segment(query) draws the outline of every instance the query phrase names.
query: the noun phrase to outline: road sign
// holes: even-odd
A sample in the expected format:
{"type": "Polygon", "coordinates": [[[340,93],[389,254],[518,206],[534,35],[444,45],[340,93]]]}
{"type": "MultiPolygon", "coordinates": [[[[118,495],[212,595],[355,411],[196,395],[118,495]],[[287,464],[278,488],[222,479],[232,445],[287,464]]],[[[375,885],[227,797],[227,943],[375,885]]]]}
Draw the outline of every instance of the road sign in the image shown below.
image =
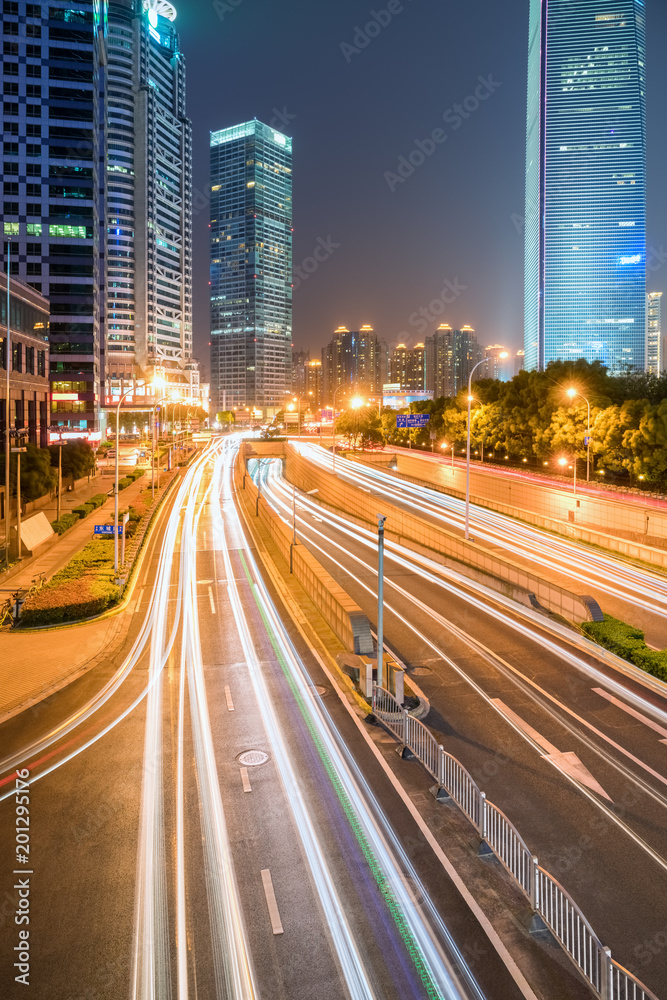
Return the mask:
{"type": "MultiPolygon", "coordinates": [[[[94,525],[94,535],[114,535],[114,525],[113,524],[109,525],[94,525]]],[[[123,526],[122,524],[118,526],[118,531],[119,535],[123,535],[123,526]]]]}
{"type": "Polygon", "coordinates": [[[591,437],[589,436],[585,436],[584,439],[584,446],[587,447],[589,446],[591,439],[591,437]]]}
{"type": "Polygon", "coordinates": [[[430,414],[402,414],[397,415],[396,422],[397,429],[418,428],[422,428],[426,426],[430,420],[430,414]]]}

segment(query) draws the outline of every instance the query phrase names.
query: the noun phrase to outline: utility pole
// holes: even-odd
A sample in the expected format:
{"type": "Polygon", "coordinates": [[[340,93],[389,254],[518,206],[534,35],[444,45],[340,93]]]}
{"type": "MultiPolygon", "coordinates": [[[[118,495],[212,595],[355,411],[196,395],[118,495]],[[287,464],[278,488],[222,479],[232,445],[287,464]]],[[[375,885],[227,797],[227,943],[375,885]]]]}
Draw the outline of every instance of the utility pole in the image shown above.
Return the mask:
{"type": "Polygon", "coordinates": [[[383,567],[384,559],[384,528],[386,516],[378,515],[378,601],[377,624],[377,687],[383,687],[383,585],[384,581],[383,579],[384,571],[383,567]]]}

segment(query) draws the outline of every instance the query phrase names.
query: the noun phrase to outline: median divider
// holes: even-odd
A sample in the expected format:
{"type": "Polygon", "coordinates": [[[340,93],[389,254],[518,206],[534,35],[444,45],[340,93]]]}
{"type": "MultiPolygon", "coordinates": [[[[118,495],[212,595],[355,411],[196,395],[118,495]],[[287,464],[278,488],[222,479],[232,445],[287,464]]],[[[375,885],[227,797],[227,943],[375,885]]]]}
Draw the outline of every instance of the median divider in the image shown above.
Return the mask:
{"type": "Polygon", "coordinates": [[[285,475],[290,482],[305,491],[318,489],[318,499],[358,520],[374,526],[380,512],[388,517],[384,535],[407,548],[425,553],[473,579],[527,606],[544,609],[578,624],[590,620],[597,611],[588,598],[577,595],[532,573],[523,566],[499,555],[490,548],[471,542],[406,510],[383,497],[376,497],[308,461],[289,443],[285,447],[285,475]]]}
{"type": "Polygon", "coordinates": [[[258,512],[258,517],[288,565],[291,561],[293,574],[306,591],[310,599],[339,640],[346,648],[358,655],[373,655],[374,644],[368,619],[359,607],[330,575],[304,545],[293,545],[291,527],[265,502],[258,503],[258,490],[250,475],[245,472],[242,455],[238,455],[234,470],[236,492],[245,491],[247,500],[258,512]]]}

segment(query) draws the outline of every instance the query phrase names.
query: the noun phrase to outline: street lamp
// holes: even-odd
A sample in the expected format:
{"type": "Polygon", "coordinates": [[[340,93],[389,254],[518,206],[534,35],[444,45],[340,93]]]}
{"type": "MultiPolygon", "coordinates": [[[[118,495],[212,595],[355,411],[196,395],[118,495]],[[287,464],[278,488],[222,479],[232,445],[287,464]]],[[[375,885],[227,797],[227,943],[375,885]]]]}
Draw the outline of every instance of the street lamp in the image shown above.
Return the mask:
{"type": "Polygon", "coordinates": [[[571,386],[567,391],[566,395],[572,399],[579,397],[585,401],[587,405],[587,437],[586,441],[587,455],[587,470],[586,479],[588,483],[590,480],[590,439],[591,435],[590,424],[590,402],[583,394],[571,386]]]}
{"type": "MultiPolygon", "coordinates": [[[[297,545],[296,518],[296,486],[293,485],[293,529],[292,542],[290,546],[290,573],[293,573],[293,547],[297,545]]],[[[317,488],[306,491],[305,495],[314,495],[320,491],[317,488]]]]}
{"type": "Polygon", "coordinates": [[[6,354],[5,362],[6,376],[5,425],[5,534],[6,556],[6,567],[9,568],[10,555],[9,550],[10,519],[9,496],[10,461],[10,378],[12,353],[11,348],[10,315],[10,267],[11,242],[7,242],[6,299],[6,338],[5,342],[6,354]]]}
{"type": "Polygon", "coordinates": [[[465,511],[465,539],[469,541],[469,490],[470,468],[470,450],[471,428],[471,415],[472,389],[472,376],[475,370],[481,365],[487,362],[489,358],[485,358],[475,364],[470,371],[468,381],[467,412],[467,433],[466,456],[466,488],[465,511]]]}
{"type": "Polygon", "coordinates": [[[452,470],[454,467],[454,443],[451,446],[444,442],[439,446],[443,449],[447,449],[451,447],[451,464],[452,470]]]}
{"type": "MultiPolygon", "coordinates": [[[[573,459],[573,469],[574,473],[573,480],[573,493],[576,498],[577,474],[577,461],[576,450],[573,459]]],[[[565,467],[569,465],[569,461],[566,457],[562,457],[558,459],[558,463],[561,467],[565,467]]]]}
{"type": "Polygon", "coordinates": [[[120,418],[120,408],[123,400],[129,395],[133,394],[135,389],[133,384],[130,388],[120,395],[116,408],[116,431],[115,464],[114,493],[114,573],[118,574],[118,504],[119,462],[120,430],[119,424],[120,418]]]}

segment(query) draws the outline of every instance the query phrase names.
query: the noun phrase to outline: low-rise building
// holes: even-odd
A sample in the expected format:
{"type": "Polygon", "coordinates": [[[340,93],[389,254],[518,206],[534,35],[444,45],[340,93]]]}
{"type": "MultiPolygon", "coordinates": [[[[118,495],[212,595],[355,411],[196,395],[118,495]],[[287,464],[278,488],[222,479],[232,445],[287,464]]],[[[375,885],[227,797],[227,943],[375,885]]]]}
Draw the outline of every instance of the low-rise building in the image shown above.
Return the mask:
{"type": "MultiPolygon", "coordinates": [[[[53,420],[57,420],[57,410],[63,394],[58,392],[58,382],[54,383],[53,404],[49,376],[49,300],[21,280],[11,277],[9,286],[10,310],[10,340],[11,360],[9,378],[10,401],[9,430],[10,438],[20,438],[40,447],[48,446],[48,429],[52,418],[49,409],[54,409],[53,420]]],[[[6,430],[7,316],[7,275],[3,272],[0,276],[0,328],[4,329],[0,349],[0,438],[4,443],[6,430]]]]}

